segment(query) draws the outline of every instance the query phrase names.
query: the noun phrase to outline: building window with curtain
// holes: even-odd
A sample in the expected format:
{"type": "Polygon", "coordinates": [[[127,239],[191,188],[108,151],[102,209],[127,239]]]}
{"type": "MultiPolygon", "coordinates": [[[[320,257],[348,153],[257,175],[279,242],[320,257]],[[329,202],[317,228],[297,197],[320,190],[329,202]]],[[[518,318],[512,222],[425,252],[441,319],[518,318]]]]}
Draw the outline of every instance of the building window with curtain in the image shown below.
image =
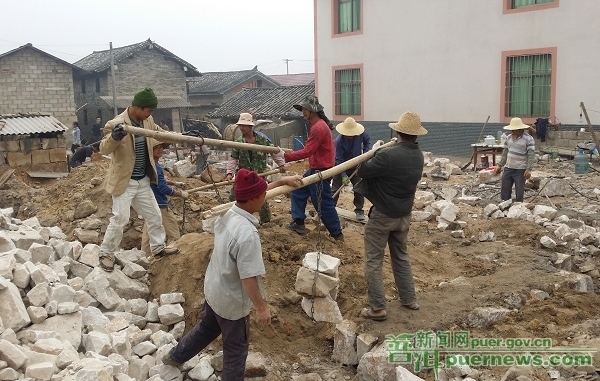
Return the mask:
{"type": "Polygon", "coordinates": [[[550,113],[551,97],[551,88],[552,54],[536,54],[534,55],[511,56],[507,57],[505,117],[548,117],[550,113]]]}
{"type": "Polygon", "coordinates": [[[337,6],[337,34],[352,32],[360,30],[361,27],[360,22],[360,6],[361,0],[336,0],[337,6]]]}
{"type": "Polygon", "coordinates": [[[556,0],[510,0],[511,2],[511,7],[512,9],[516,9],[522,7],[537,5],[542,4],[552,3],[556,0]]]}
{"type": "Polygon", "coordinates": [[[335,115],[345,115],[354,116],[361,115],[361,76],[360,69],[350,69],[336,70],[335,73],[334,85],[335,91],[335,115]]]}

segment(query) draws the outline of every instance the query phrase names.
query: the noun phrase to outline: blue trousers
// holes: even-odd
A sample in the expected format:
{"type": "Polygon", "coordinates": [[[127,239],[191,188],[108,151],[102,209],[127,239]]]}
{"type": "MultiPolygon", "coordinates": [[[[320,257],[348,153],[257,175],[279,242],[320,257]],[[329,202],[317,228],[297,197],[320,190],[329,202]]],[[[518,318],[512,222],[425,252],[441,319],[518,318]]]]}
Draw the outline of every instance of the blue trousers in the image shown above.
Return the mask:
{"type": "Polygon", "coordinates": [[[501,198],[503,201],[511,199],[512,188],[514,183],[515,191],[515,202],[523,202],[524,193],[525,185],[526,180],[524,176],[526,169],[514,169],[505,167],[501,183],[501,198]]]}
{"type": "MultiPolygon", "coordinates": [[[[322,183],[321,202],[321,220],[331,235],[332,236],[337,236],[342,233],[339,217],[335,208],[330,183],[330,179],[326,179],[315,183],[295,190],[291,192],[291,207],[293,220],[299,225],[303,225],[306,218],[305,210],[309,196],[316,211],[319,209],[317,193],[318,188],[322,183]]],[[[303,175],[306,177],[317,172],[315,169],[310,169],[303,175]]]]}

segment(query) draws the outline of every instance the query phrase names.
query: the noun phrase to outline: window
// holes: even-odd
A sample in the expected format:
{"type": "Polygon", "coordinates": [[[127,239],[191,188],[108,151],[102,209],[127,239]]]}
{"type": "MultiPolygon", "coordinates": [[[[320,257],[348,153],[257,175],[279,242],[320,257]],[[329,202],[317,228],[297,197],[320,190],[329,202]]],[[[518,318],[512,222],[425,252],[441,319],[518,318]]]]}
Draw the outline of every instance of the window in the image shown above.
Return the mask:
{"type": "Polygon", "coordinates": [[[352,32],[360,30],[360,6],[361,0],[335,0],[337,3],[337,34],[352,32]]]}
{"type": "Polygon", "coordinates": [[[354,68],[352,69],[335,70],[334,88],[335,100],[335,115],[362,115],[361,98],[361,68],[354,68]]]}
{"type": "Polygon", "coordinates": [[[96,79],[95,77],[95,82],[96,92],[99,93],[100,91],[100,79],[98,76],[96,79]]]}
{"type": "Polygon", "coordinates": [[[532,55],[510,56],[506,57],[506,85],[505,90],[506,94],[504,111],[506,117],[546,117],[550,116],[552,88],[552,54],[536,54],[532,55]]]}
{"type": "Polygon", "coordinates": [[[87,110],[84,109],[83,112],[83,123],[84,125],[88,125],[88,114],[87,110]]]}
{"type": "Polygon", "coordinates": [[[535,5],[550,3],[552,3],[556,0],[511,0],[511,9],[515,9],[517,8],[535,5]]]}
{"type": "Polygon", "coordinates": [[[262,86],[262,79],[261,81],[260,79],[256,81],[256,87],[261,88],[262,86]]]}
{"type": "Polygon", "coordinates": [[[81,91],[82,93],[86,93],[86,89],[85,80],[83,77],[81,80],[81,91]]]}

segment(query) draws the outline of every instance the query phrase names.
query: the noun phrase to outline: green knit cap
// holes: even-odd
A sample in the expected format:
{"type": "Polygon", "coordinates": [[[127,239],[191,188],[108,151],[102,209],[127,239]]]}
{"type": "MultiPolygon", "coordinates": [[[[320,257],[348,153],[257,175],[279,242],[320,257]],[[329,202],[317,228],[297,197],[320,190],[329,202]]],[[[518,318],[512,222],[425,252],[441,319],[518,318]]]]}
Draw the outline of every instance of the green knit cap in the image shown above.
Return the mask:
{"type": "Polygon", "coordinates": [[[146,108],[157,109],[158,101],[156,96],[151,88],[144,88],[136,93],[132,101],[132,105],[142,108],[146,108]]]}

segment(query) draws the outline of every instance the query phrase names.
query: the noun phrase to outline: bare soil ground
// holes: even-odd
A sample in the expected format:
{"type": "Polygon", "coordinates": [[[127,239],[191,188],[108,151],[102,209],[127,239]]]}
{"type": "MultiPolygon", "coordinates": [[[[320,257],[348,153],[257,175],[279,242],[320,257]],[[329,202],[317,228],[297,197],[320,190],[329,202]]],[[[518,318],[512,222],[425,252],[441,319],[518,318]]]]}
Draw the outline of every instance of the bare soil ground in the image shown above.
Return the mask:
{"type": "MultiPolygon", "coordinates": [[[[413,333],[419,330],[469,330],[466,320],[468,313],[478,306],[500,306],[513,308],[514,312],[501,322],[484,330],[471,330],[471,336],[488,337],[551,337],[557,345],[569,343],[568,328],[600,315],[600,297],[594,293],[579,293],[566,289],[556,289],[554,285],[562,279],[552,265],[555,254],[540,248],[539,238],[548,232],[542,227],[526,221],[508,219],[488,220],[483,218],[481,206],[474,206],[466,213],[462,205],[460,218],[468,223],[464,239],[451,238],[448,231],[440,232],[434,222],[412,223],[409,237],[409,248],[421,309],[414,311],[401,307],[398,302],[389,261],[385,262],[384,277],[388,301],[387,320],[383,322],[368,321],[359,317],[360,310],[368,305],[363,267],[363,238],[360,224],[347,222],[344,229],[345,243],[335,243],[323,230],[320,234],[325,241],[325,253],[341,258],[339,304],[343,317],[358,322],[361,332],[368,332],[382,338],[387,334],[413,333]],[[544,301],[532,301],[529,294],[532,289],[546,290],[552,296],[544,301]],[[478,242],[479,231],[494,231],[497,237],[495,242],[478,242]],[[514,305],[515,295],[525,303],[518,310],[514,305]],[[463,282],[455,281],[458,277],[465,277],[463,282]]],[[[269,359],[270,373],[265,379],[272,380],[289,379],[294,375],[317,371],[324,377],[340,379],[356,376],[356,367],[343,367],[331,361],[334,325],[314,322],[302,311],[294,290],[295,277],[305,253],[314,251],[319,234],[317,226],[307,218],[307,227],[312,231],[303,238],[282,226],[289,221],[289,199],[283,196],[271,203],[273,221],[259,228],[267,273],[265,281],[274,318],[271,326],[261,329],[253,321],[251,331],[251,350],[261,352],[269,359]]],[[[0,190],[1,207],[20,205],[19,218],[25,218],[36,215],[45,226],[59,225],[69,237],[79,222],[72,217],[75,209],[83,199],[92,200],[99,209],[94,215],[107,223],[110,216],[111,200],[98,183],[104,175],[109,162],[96,156],[93,162],[76,169],[66,178],[55,180],[31,180],[26,174],[16,173],[0,190]]],[[[215,196],[193,194],[186,208],[184,234],[176,244],[181,250],[180,254],[155,261],[151,266],[151,291],[154,298],[162,293],[181,292],[185,295],[186,326],[189,330],[197,321],[203,298],[204,273],[213,247],[213,235],[202,232],[201,212],[219,203],[215,196]]],[[[132,221],[122,243],[123,248],[139,247],[141,220],[132,213],[132,221]]],[[[353,210],[351,193],[342,192],[339,206],[353,210]]],[[[171,205],[177,215],[183,217],[182,200],[172,199],[171,205]]],[[[190,188],[203,185],[199,179],[172,179],[187,182],[190,188]]],[[[290,171],[301,174],[305,163],[292,165],[290,171]]],[[[452,176],[453,183],[463,181],[460,176],[452,176]]],[[[559,196],[552,201],[559,206],[562,200],[559,196]]],[[[429,373],[423,376],[431,380],[434,376],[429,373]]],[[[589,175],[599,184],[598,176],[589,175]]],[[[217,341],[211,349],[219,350],[217,341]]],[[[498,369],[498,380],[503,373],[498,369]]]]}

